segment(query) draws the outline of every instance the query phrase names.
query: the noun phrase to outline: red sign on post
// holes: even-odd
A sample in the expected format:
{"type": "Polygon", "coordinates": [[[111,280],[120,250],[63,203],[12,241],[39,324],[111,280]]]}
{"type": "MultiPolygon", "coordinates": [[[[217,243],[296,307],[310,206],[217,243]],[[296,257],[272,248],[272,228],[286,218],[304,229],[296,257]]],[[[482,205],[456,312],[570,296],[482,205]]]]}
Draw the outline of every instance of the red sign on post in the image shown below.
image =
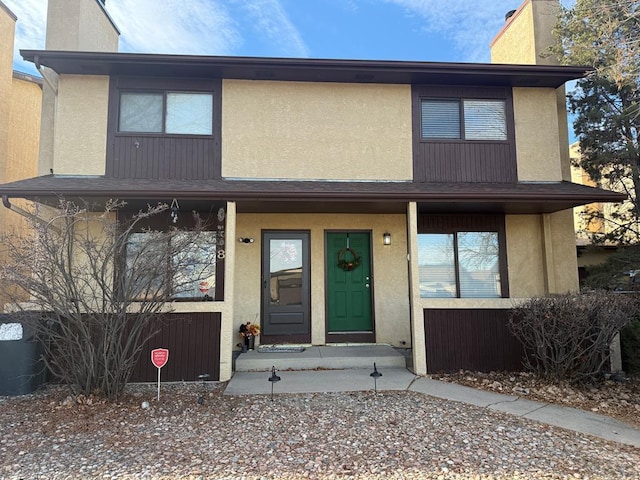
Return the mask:
{"type": "Polygon", "coordinates": [[[169,349],[159,348],[151,351],[151,360],[154,366],[156,366],[158,370],[158,387],[157,400],[160,401],[160,376],[161,368],[167,363],[169,354],[169,349]]]}
{"type": "Polygon", "coordinates": [[[168,360],[169,350],[163,348],[159,348],[151,351],[151,360],[154,366],[159,369],[165,366],[168,360]]]}

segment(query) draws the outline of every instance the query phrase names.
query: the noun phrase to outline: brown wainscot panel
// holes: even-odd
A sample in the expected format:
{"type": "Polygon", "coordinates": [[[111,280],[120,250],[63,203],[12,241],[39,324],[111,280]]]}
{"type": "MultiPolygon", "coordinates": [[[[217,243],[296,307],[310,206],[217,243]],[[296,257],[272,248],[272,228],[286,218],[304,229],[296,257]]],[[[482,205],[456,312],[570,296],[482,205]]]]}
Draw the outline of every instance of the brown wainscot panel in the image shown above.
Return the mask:
{"type": "Polygon", "coordinates": [[[156,348],[167,348],[169,352],[169,360],[161,372],[161,381],[197,381],[200,374],[210,374],[209,380],[216,381],[220,379],[220,346],[221,314],[217,312],[200,313],[170,314],[162,320],[158,320],[160,332],[145,344],[139,361],[133,371],[130,382],[157,382],[157,370],[152,364],[150,358],[150,351],[156,348]]]}
{"type": "Polygon", "coordinates": [[[113,138],[113,158],[109,161],[110,175],[116,178],[137,179],[215,179],[216,175],[217,140],[213,138],[201,138],[192,136],[184,138],[172,137],[156,137],[148,135],[130,135],[122,136],[116,134],[113,138]]]}
{"type": "Polygon", "coordinates": [[[424,309],[424,316],[427,369],[429,373],[453,373],[460,370],[481,371],[521,371],[524,352],[522,345],[511,333],[507,325],[511,310],[501,309],[424,309]]]}

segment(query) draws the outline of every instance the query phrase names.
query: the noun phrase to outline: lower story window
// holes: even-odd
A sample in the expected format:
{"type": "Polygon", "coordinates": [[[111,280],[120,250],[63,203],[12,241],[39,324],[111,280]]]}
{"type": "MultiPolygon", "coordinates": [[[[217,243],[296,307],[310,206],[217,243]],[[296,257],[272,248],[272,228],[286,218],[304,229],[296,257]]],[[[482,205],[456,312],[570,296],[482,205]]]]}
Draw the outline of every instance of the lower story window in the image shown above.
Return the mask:
{"type": "Polygon", "coordinates": [[[430,298],[493,298],[502,296],[500,272],[498,232],[481,232],[457,231],[449,233],[427,233],[418,235],[420,291],[421,297],[430,298]]]}
{"type": "Polygon", "coordinates": [[[159,296],[176,299],[201,299],[205,293],[215,292],[216,276],[216,231],[195,233],[183,232],[173,234],[154,232],[141,232],[131,234],[128,238],[126,257],[127,284],[126,293],[131,299],[140,301],[153,299],[159,296]]]}

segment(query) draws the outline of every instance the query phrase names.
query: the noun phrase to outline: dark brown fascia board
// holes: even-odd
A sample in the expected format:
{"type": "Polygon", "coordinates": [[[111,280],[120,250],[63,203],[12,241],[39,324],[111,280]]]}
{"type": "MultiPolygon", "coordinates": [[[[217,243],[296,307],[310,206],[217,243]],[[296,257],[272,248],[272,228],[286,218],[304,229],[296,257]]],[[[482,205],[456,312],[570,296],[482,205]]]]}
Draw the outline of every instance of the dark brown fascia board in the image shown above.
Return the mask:
{"type": "Polygon", "coordinates": [[[32,50],[20,50],[24,59],[50,68],[60,74],[193,77],[208,78],[361,83],[432,84],[489,85],[557,88],[568,81],[581,78],[593,70],[588,66],[572,66],[460,63],[371,60],[207,56],[100,52],[83,52],[32,50]]]}
{"type": "Polygon", "coordinates": [[[47,196],[111,196],[115,198],[143,198],[174,197],[183,199],[258,200],[276,201],[307,200],[338,201],[357,201],[364,200],[374,202],[403,201],[436,202],[450,201],[455,202],[545,202],[564,201],[577,205],[595,202],[620,202],[627,199],[625,194],[566,182],[551,184],[456,184],[379,183],[373,182],[349,183],[284,181],[278,182],[248,181],[218,181],[202,188],[189,181],[171,181],[159,188],[153,181],[131,180],[129,185],[123,186],[122,181],[99,178],[59,178],[44,176],[0,186],[0,194],[10,197],[33,198],[47,196]]]}

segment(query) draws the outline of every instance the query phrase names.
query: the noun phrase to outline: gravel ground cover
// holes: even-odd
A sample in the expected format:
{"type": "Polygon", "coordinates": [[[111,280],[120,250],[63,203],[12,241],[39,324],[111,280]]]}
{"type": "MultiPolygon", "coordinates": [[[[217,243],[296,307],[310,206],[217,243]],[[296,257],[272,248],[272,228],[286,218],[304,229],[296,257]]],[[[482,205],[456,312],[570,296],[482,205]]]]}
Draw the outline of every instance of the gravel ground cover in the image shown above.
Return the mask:
{"type": "Polygon", "coordinates": [[[297,478],[340,479],[640,479],[640,450],[496,412],[407,392],[363,392],[328,394],[276,395],[272,401],[269,396],[222,396],[224,384],[209,384],[203,405],[196,403],[202,387],[194,384],[163,385],[160,402],[156,401],[154,385],[131,386],[121,401],[113,405],[90,397],[73,399],[61,387],[18,398],[0,398],[0,479],[48,479],[89,478],[112,479],[293,479],[297,478]],[[141,408],[146,400],[150,408],[141,408]]]}

